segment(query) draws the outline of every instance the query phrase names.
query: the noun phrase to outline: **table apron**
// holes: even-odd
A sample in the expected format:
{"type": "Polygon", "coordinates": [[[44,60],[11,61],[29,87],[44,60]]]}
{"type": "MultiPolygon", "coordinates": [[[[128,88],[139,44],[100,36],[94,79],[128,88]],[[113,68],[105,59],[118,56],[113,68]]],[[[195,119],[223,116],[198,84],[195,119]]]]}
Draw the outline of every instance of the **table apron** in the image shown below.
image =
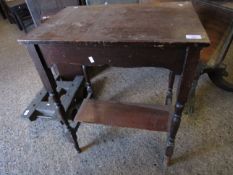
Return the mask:
{"type": "Polygon", "coordinates": [[[117,67],[163,67],[169,69],[173,71],[177,74],[181,74],[185,57],[186,47],[125,47],[127,46],[121,47],[82,47],[73,45],[57,44],[40,44],[39,47],[43,56],[46,61],[48,65],[57,64],[85,65],[88,66],[100,66],[107,65],[117,67]]]}

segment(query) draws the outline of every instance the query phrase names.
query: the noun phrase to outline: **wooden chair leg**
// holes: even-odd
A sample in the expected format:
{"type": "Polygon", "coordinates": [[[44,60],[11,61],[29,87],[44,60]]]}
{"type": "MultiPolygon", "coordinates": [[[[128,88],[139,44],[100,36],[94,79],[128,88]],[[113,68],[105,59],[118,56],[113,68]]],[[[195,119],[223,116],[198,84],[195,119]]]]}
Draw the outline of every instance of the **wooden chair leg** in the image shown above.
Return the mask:
{"type": "Polygon", "coordinates": [[[167,93],[165,103],[165,105],[173,104],[172,103],[173,89],[175,77],[175,73],[172,71],[170,71],[169,76],[168,90],[167,93]]]}

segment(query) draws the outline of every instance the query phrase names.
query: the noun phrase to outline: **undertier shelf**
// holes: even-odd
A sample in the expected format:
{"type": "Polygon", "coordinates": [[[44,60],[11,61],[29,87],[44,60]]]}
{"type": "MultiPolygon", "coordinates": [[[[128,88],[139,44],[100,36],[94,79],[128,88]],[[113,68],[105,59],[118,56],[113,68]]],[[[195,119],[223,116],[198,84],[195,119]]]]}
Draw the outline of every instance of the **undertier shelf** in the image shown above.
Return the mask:
{"type": "Polygon", "coordinates": [[[156,105],[132,104],[121,103],[115,102],[103,101],[88,99],[84,99],[84,100],[78,112],[75,117],[75,122],[80,122],[100,124],[121,127],[143,129],[155,131],[167,131],[168,129],[171,114],[171,110],[170,106],[156,105]]]}

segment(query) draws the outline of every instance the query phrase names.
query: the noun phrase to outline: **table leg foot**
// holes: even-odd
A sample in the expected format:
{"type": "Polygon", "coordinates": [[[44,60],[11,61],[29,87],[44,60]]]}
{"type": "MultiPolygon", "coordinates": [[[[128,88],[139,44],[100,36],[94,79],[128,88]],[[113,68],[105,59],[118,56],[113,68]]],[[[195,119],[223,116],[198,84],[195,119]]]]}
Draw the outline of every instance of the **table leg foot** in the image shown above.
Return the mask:
{"type": "Polygon", "coordinates": [[[81,149],[80,148],[77,140],[77,136],[75,132],[73,131],[71,131],[71,133],[74,143],[75,148],[79,154],[80,152],[81,154],[81,149]]]}
{"type": "Polygon", "coordinates": [[[175,141],[171,141],[171,140],[167,142],[166,151],[165,149],[164,161],[163,159],[164,166],[168,166],[171,165],[171,160],[174,150],[174,145],[175,147],[174,142],[175,141]]]}
{"type": "Polygon", "coordinates": [[[182,111],[184,107],[182,104],[178,103],[177,103],[175,107],[175,112],[172,117],[170,127],[168,134],[167,145],[166,144],[165,156],[164,161],[167,161],[167,163],[171,163],[171,158],[173,154],[175,145],[175,139],[177,132],[178,131],[181,120],[181,117],[182,111]]]}
{"type": "Polygon", "coordinates": [[[79,146],[78,142],[77,138],[78,140],[77,135],[78,134],[76,134],[79,128],[79,127],[81,124],[79,121],[76,126],[74,128],[70,128],[70,132],[73,139],[74,144],[75,148],[79,154],[80,153],[82,152],[79,146]]]}

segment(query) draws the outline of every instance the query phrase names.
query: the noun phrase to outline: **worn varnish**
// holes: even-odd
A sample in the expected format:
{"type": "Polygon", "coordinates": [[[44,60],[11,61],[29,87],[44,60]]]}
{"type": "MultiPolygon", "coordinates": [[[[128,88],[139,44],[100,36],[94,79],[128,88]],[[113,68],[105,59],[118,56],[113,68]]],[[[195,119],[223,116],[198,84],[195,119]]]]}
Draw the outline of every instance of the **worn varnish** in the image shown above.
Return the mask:
{"type": "Polygon", "coordinates": [[[44,85],[53,99],[58,109],[58,113],[66,124],[72,135],[77,150],[80,151],[77,141],[76,130],[69,127],[64,108],[61,103],[57,94],[55,81],[49,68],[54,63],[77,65],[82,66],[86,85],[86,89],[89,99],[93,94],[93,90],[85,66],[99,66],[106,65],[122,67],[143,67],[147,66],[156,67],[163,67],[171,70],[180,75],[177,91],[177,98],[174,112],[169,120],[170,113],[166,108],[148,107],[140,105],[125,105],[117,103],[85,100],[76,118],[79,127],[80,122],[90,122],[125,127],[129,127],[161,131],[168,131],[168,138],[165,153],[168,163],[172,156],[174,148],[175,139],[181,120],[182,112],[190,91],[200,56],[200,52],[202,48],[209,45],[209,40],[205,31],[195,11],[190,2],[178,2],[174,3],[167,3],[143,5],[123,5],[101,6],[79,7],[70,7],[63,10],[54,16],[24,38],[18,41],[26,45],[40,75],[42,81],[44,85]]]}
{"type": "Polygon", "coordinates": [[[111,102],[91,100],[87,99],[83,101],[83,102],[75,118],[75,121],[80,122],[94,123],[101,124],[116,126],[121,127],[125,127],[143,129],[151,130],[156,131],[168,131],[168,122],[171,114],[171,110],[166,106],[152,105],[147,105],[131,104],[111,102]]]}
{"type": "Polygon", "coordinates": [[[141,5],[135,4],[126,5],[96,6],[67,7],[63,10],[29,34],[26,38],[18,40],[23,43],[40,43],[55,42],[59,43],[64,42],[74,42],[84,46],[90,44],[100,46],[113,45],[120,42],[126,44],[150,44],[173,43],[180,44],[178,43],[202,44],[207,45],[209,41],[207,36],[203,29],[202,25],[198,19],[196,14],[190,2],[181,3],[170,2],[172,3],[145,4],[141,5]],[[201,35],[201,39],[186,39],[186,35],[201,35]]]}

